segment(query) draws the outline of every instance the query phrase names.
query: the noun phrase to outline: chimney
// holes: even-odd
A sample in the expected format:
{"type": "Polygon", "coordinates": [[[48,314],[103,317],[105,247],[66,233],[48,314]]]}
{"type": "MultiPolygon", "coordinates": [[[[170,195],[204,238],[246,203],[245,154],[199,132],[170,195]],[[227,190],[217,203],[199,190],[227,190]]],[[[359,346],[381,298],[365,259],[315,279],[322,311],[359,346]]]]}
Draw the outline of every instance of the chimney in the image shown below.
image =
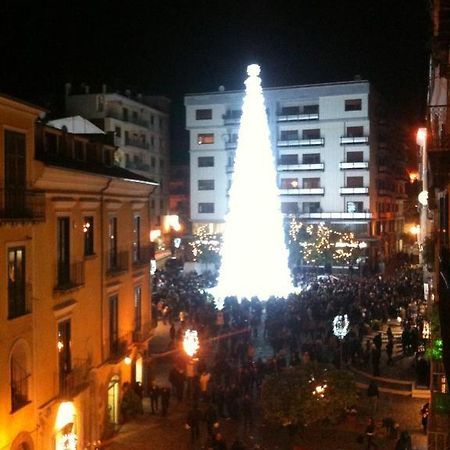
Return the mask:
{"type": "Polygon", "coordinates": [[[65,95],[68,96],[70,95],[72,87],[71,83],[67,82],[65,84],[65,95]]]}
{"type": "Polygon", "coordinates": [[[107,93],[107,86],[106,84],[102,84],[102,93],[105,94],[107,93]]]}
{"type": "Polygon", "coordinates": [[[220,85],[218,89],[220,93],[221,92],[224,92],[225,90],[225,86],[224,85],[220,85]]]}
{"type": "Polygon", "coordinates": [[[89,94],[90,93],[90,89],[89,85],[84,85],[84,88],[85,94],[89,94]]]}

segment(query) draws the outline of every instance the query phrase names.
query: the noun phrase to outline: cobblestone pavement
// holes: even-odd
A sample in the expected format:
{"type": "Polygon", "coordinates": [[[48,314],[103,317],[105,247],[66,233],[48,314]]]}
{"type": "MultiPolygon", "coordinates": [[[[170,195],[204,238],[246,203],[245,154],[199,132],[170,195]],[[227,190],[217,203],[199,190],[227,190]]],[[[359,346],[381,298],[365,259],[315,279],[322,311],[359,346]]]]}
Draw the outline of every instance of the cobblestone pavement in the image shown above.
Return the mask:
{"type": "MultiPolygon", "coordinates": [[[[292,450],[295,443],[302,450],[361,450],[366,447],[356,442],[358,435],[364,433],[367,419],[371,414],[371,408],[364,392],[362,390],[358,408],[358,415],[354,420],[329,429],[320,427],[303,430],[299,436],[289,437],[286,430],[267,430],[255,419],[255,425],[250,433],[245,433],[240,424],[232,420],[222,420],[220,428],[228,444],[238,435],[247,446],[247,450],[252,450],[255,443],[261,444],[261,449],[270,450],[292,450]]],[[[200,450],[206,438],[206,430],[202,428],[200,440],[193,446],[190,441],[190,433],[185,428],[187,405],[172,398],[168,417],[153,416],[149,414],[148,399],[144,399],[144,415],[122,425],[117,435],[103,446],[109,450],[200,450]]],[[[382,418],[391,417],[400,424],[400,430],[408,429],[412,436],[414,450],[426,450],[426,438],[421,431],[419,410],[425,400],[381,394],[377,410],[374,416],[378,424],[376,440],[380,450],[393,450],[395,446],[395,439],[386,436],[381,426],[382,418]]],[[[168,326],[159,322],[152,344],[152,353],[165,352],[168,346],[168,326]]],[[[158,384],[168,384],[167,376],[171,366],[171,357],[155,357],[155,374],[158,384]]],[[[270,355],[271,349],[260,336],[257,343],[258,354],[265,356],[270,355]]]]}

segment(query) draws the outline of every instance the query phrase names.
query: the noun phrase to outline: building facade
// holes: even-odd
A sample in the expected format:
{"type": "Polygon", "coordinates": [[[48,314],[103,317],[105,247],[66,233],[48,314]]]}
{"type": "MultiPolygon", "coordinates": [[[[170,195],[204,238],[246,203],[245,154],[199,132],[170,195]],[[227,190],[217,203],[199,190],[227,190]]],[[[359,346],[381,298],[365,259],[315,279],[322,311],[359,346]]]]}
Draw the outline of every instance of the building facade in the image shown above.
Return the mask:
{"type": "Polygon", "coordinates": [[[85,135],[75,135],[35,122],[43,112],[38,108],[1,96],[0,101],[0,165],[4,173],[0,201],[0,258],[4,280],[0,294],[0,377],[4,381],[0,385],[0,449],[35,450],[91,448],[118,425],[124,382],[145,381],[146,373],[147,343],[151,336],[151,308],[149,228],[149,198],[155,183],[144,177],[112,165],[116,146],[92,141],[85,135]]]}
{"type": "Polygon", "coordinates": [[[151,198],[152,229],[160,229],[162,216],[167,215],[169,191],[169,100],[163,97],[138,95],[132,96],[130,90],[123,94],[112,92],[107,92],[107,87],[103,84],[101,92],[91,93],[90,89],[86,84],[77,90],[67,83],[65,101],[67,115],[80,115],[93,123],[106,132],[113,133],[115,137],[115,143],[119,149],[115,156],[117,164],[124,168],[157,181],[159,184],[151,198]]]}
{"type": "MultiPolygon", "coordinates": [[[[294,215],[307,222],[326,222],[336,229],[353,232],[361,239],[374,244],[372,250],[386,257],[396,250],[393,235],[403,233],[402,209],[399,204],[404,196],[405,177],[395,178],[392,163],[392,149],[388,149],[385,142],[380,142],[380,122],[377,116],[379,109],[378,100],[367,81],[350,82],[264,89],[264,93],[272,142],[277,168],[282,212],[287,216],[294,215]]],[[[242,107],[243,91],[222,91],[213,93],[191,94],[185,95],[186,127],[190,134],[191,218],[194,232],[201,226],[207,224],[212,232],[222,232],[227,208],[227,194],[231,181],[242,107]]]]}

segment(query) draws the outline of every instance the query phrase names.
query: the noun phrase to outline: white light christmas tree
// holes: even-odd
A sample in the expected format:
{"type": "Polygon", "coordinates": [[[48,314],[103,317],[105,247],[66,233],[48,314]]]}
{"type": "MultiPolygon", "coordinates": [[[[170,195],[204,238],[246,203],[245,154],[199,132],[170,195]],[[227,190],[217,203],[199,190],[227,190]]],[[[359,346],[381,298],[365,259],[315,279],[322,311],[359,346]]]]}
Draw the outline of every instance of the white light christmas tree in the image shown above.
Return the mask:
{"type": "Polygon", "coordinates": [[[226,217],[222,251],[222,261],[219,273],[218,284],[213,293],[219,308],[223,307],[223,299],[227,296],[236,296],[240,299],[256,296],[262,300],[267,300],[270,296],[285,297],[294,290],[288,265],[288,253],[285,242],[283,222],[280,206],[276,167],[272,150],[266,109],[259,75],[260,67],[254,64],[247,67],[248,78],[245,82],[246,88],[237,145],[233,177],[229,193],[229,211],[226,217]]]}

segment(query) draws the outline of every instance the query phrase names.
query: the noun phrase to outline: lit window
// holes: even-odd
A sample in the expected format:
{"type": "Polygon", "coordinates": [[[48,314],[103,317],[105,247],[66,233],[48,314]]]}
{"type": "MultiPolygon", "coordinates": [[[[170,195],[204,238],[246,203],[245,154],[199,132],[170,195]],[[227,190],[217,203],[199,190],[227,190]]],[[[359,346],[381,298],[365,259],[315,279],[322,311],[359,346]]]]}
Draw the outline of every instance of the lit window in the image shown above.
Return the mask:
{"type": "Polygon", "coordinates": [[[212,133],[207,133],[203,134],[198,134],[197,139],[197,141],[199,145],[206,144],[213,144],[214,142],[214,134],[212,133]]]}
{"type": "Polygon", "coordinates": [[[94,218],[91,216],[85,216],[83,222],[84,245],[84,256],[94,255],[94,218]]]}
{"type": "Polygon", "coordinates": [[[293,189],[298,188],[298,179],[296,178],[285,178],[280,180],[280,188],[283,189],[293,189]]]}

